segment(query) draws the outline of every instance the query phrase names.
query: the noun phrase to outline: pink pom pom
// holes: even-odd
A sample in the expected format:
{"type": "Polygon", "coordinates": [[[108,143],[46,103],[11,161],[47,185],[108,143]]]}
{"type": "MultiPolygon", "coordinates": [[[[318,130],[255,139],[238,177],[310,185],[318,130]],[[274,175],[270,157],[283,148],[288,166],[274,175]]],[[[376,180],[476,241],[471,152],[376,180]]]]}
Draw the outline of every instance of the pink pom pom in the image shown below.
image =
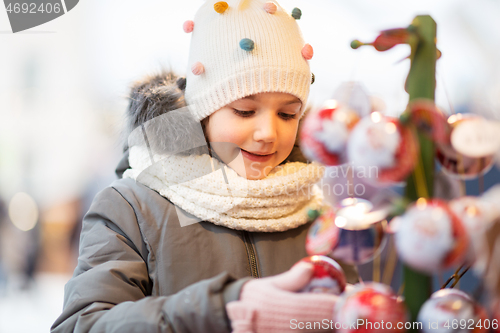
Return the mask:
{"type": "Polygon", "coordinates": [[[183,25],[184,32],[189,33],[191,33],[193,31],[194,27],[194,22],[191,20],[187,20],[189,21],[185,21],[183,25]]]}
{"type": "Polygon", "coordinates": [[[204,73],[205,71],[205,69],[202,63],[198,62],[196,62],[192,67],[192,71],[194,75],[200,75],[204,73]]]}
{"type": "Polygon", "coordinates": [[[268,14],[273,14],[277,11],[277,7],[275,3],[270,1],[264,4],[264,8],[268,14]]]}
{"type": "Polygon", "coordinates": [[[302,56],[307,60],[313,59],[312,58],[314,53],[313,50],[312,46],[309,44],[307,44],[303,47],[302,52],[302,56]]]}

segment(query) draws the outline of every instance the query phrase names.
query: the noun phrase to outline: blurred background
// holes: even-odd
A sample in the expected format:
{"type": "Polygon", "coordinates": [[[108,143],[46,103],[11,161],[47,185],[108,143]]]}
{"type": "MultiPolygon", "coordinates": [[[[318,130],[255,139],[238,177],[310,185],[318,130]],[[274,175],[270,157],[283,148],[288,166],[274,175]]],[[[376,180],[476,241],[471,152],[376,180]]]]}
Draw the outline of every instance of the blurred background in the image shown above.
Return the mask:
{"type": "MultiPolygon", "coordinates": [[[[63,288],[76,266],[81,220],[95,194],[115,180],[114,169],[121,157],[128,88],[133,81],[167,67],[181,75],[185,74],[190,36],[182,31],[183,22],[191,18],[202,0],[167,1],[83,0],[71,11],[55,20],[23,32],[12,34],[6,11],[0,11],[0,333],[31,332],[47,332],[62,309],[63,288]]],[[[407,26],[417,14],[431,14],[438,24],[438,47],[443,54],[437,65],[437,104],[447,112],[473,112],[500,121],[500,2],[493,0],[309,0],[280,0],[280,4],[289,11],[298,6],[303,13],[300,23],[306,42],[314,46],[315,56],[310,63],[316,78],[310,97],[311,105],[321,105],[343,82],[358,81],[386,113],[396,115],[405,109],[408,99],[403,87],[409,67],[409,46],[399,46],[382,54],[369,47],[353,50],[349,46],[352,39],[372,42],[380,30],[407,26]]],[[[486,188],[499,180],[496,166],[483,179],[486,188]]],[[[478,192],[478,185],[472,181],[467,184],[468,193],[478,192]]]]}

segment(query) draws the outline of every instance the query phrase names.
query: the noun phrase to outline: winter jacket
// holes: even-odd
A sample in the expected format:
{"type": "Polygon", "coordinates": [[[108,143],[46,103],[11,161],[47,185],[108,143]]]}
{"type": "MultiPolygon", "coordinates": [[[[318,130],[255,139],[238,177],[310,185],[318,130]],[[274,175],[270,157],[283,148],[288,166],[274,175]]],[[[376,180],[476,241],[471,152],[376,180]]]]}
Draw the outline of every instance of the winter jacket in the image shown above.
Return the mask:
{"type": "MultiPolygon", "coordinates": [[[[225,303],[238,299],[243,284],[251,278],[270,276],[286,271],[299,260],[306,256],[305,239],[310,223],[284,232],[265,233],[234,230],[205,221],[181,227],[178,214],[187,214],[158,193],[131,179],[119,179],[97,194],[83,221],[78,262],[72,278],[66,285],[63,312],[50,329],[52,333],[73,332],[218,332],[230,332],[230,324],[225,311],[225,303]]],[[[348,281],[352,283],[356,282],[357,276],[354,268],[344,265],[348,281]]],[[[125,156],[124,163],[119,169],[122,173],[127,164],[125,156]]],[[[133,103],[141,103],[140,98],[136,98],[133,103]]]]}
{"type": "MultiPolygon", "coordinates": [[[[197,223],[184,227],[180,226],[175,206],[156,192],[130,179],[117,180],[97,195],[83,221],[79,260],[73,276],[65,287],[64,311],[51,328],[53,332],[230,332],[230,327],[225,311],[225,303],[238,299],[240,290],[247,277],[263,277],[277,274],[287,270],[300,259],[307,256],[304,245],[309,224],[288,231],[275,233],[257,233],[233,230],[206,222],[197,223]]],[[[354,271],[348,267],[343,267],[348,271],[351,282],[355,279],[354,271]]]]}

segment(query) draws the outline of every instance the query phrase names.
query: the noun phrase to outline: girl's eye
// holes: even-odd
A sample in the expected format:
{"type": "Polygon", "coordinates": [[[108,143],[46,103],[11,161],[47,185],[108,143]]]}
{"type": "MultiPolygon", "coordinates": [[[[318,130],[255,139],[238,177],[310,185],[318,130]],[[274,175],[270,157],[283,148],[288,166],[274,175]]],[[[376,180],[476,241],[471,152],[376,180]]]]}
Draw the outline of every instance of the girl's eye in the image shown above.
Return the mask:
{"type": "Polygon", "coordinates": [[[241,110],[233,109],[235,114],[242,117],[249,117],[254,114],[254,111],[245,111],[241,110]]]}
{"type": "Polygon", "coordinates": [[[296,118],[297,114],[280,113],[280,117],[286,121],[291,120],[296,118]]]}

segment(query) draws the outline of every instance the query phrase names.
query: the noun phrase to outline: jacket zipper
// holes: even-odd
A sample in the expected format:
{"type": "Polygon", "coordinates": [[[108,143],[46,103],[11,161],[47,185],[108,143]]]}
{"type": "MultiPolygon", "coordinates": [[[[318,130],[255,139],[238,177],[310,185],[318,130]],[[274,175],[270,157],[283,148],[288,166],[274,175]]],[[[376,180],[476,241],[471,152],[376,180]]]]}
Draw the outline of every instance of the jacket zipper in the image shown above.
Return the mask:
{"type": "Polygon", "coordinates": [[[248,232],[244,231],[243,232],[244,240],[248,255],[251,272],[251,276],[254,277],[259,277],[255,252],[252,245],[248,232]]]}

